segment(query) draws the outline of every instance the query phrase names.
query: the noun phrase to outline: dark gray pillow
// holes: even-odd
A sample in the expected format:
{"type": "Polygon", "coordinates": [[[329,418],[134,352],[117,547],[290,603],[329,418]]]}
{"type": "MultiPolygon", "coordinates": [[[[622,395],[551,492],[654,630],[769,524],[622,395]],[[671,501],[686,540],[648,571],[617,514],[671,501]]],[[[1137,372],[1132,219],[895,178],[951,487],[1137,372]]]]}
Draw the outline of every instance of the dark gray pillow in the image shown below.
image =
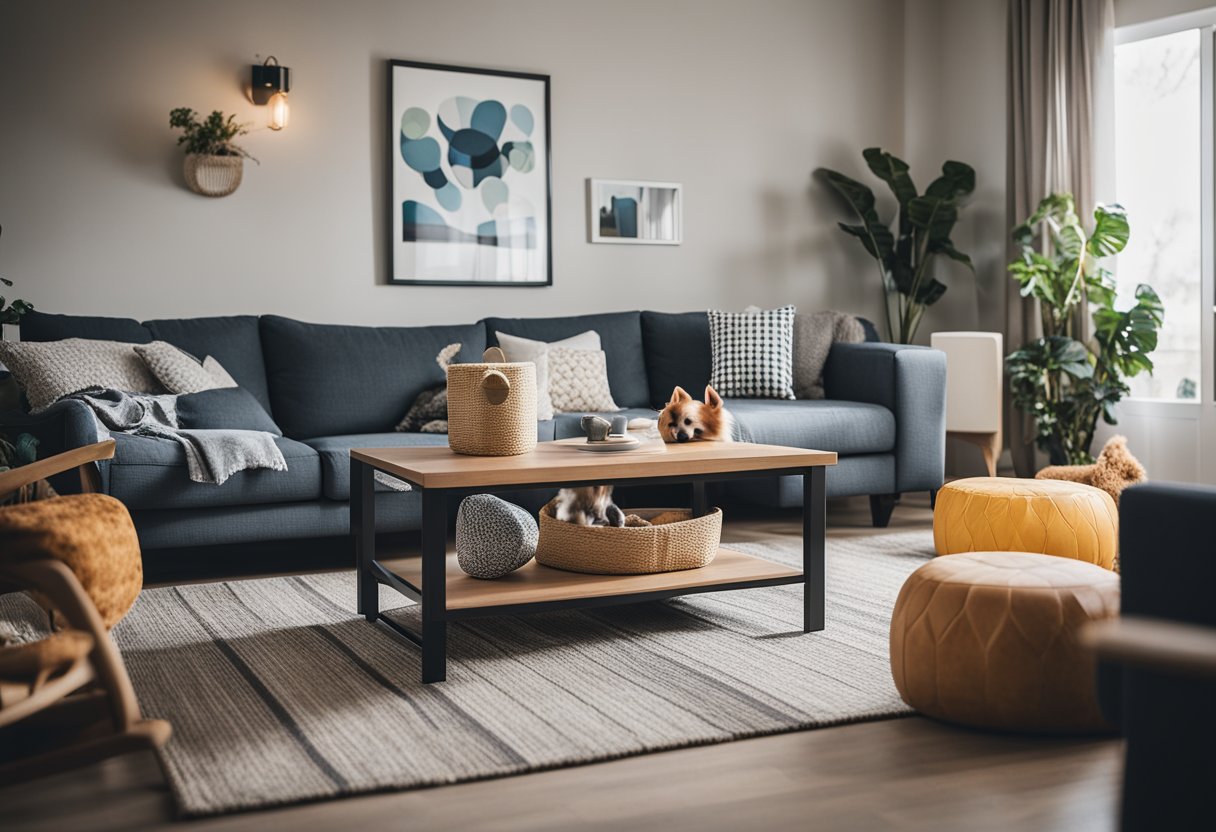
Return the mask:
{"type": "Polygon", "coordinates": [[[281,429],[252,394],[241,387],[215,389],[177,396],[178,423],[182,429],[231,429],[265,431],[277,436],[283,435],[281,429]]]}

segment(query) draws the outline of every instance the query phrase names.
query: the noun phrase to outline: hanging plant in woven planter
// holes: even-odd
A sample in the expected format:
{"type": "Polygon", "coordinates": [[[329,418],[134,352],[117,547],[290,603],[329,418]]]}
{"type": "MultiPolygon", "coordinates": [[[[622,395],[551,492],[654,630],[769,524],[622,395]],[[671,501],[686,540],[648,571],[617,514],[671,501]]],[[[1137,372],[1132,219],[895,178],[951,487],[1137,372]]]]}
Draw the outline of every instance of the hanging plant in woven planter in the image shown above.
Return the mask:
{"type": "Polygon", "coordinates": [[[242,180],[244,159],[248,158],[257,163],[256,159],[232,141],[235,137],[248,133],[248,125],[237,122],[234,114],[226,116],[220,111],[214,111],[203,120],[191,108],[175,108],[170,115],[170,126],[184,131],[177,141],[186,149],[183,171],[186,183],[196,193],[211,197],[227,196],[238,188],[242,180]]]}

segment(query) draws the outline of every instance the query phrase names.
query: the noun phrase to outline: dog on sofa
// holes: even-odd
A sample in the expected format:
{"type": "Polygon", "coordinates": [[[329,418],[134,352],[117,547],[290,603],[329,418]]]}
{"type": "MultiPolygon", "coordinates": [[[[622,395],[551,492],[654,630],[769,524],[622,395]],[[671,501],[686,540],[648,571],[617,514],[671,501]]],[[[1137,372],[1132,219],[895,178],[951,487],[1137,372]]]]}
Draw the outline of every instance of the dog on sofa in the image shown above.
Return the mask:
{"type": "Polygon", "coordinates": [[[721,396],[710,385],[705,388],[704,401],[697,401],[681,387],[676,386],[669,401],[658,417],[658,429],[665,443],[682,443],[692,441],[733,441],[733,417],[724,406],[721,396]]]}

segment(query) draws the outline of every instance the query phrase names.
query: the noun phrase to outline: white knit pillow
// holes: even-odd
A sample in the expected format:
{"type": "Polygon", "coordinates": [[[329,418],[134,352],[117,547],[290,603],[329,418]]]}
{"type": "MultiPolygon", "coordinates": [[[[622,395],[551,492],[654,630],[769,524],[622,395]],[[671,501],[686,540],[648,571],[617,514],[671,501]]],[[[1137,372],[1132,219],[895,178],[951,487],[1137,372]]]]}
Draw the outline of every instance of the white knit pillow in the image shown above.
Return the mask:
{"type": "Polygon", "coordinates": [[[552,347],[582,350],[598,350],[601,346],[600,336],[593,329],[555,342],[544,342],[500,332],[495,333],[498,343],[508,362],[530,362],[536,365],[537,391],[537,420],[542,421],[552,419],[555,410],[550,393],[549,364],[546,353],[552,347]]]}
{"type": "Polygon", "coordinates": [[[606,369],[606,354],[601,350],[579,350],[557,347],[548,349],[550,394],[554,411],[566,413],[615,411],[619,409],[611,394],[606,369]]]}
{"type": "Polygon", "coordinates": [[[57,341],[39,342],[0,342],[0,363],[7,367],[25,392],[32,413],[41,412],[63,397],[86,390],[113,389],[131,392],[162,394],[165,390],[135,351],[137,345],[121,342],[71,338],[57,341]]]}
{"type": "Polygon", "coordinates": [[[736,313],[712,310],[708,312],[712,350],[712,370],[710,384],[722,397],[785,399],[794,399],[792,348],[795,313],[795,306],[788,305],[777,309],[736,313]]]}
{"type": "Polygon", "coordinates": [[[135,350],[158,380],[172,394],[191,394],[219,388],[239,386],[219,363],[209,356],[202,364],[190,354],[165,341],[155,341],[149,344],[136,346],[135,350]]]}

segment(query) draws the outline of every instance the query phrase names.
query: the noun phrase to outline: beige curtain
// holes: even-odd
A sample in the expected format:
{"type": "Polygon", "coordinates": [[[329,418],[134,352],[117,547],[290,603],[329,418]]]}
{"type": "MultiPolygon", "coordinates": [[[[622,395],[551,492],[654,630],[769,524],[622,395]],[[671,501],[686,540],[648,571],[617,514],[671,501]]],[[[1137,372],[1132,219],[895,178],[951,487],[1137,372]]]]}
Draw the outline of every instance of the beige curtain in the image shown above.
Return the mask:
{"type": "MultiPolygon", "coordinates": [[[[1010,226],[1025,219],[1048,193],[1066,191],[1073,193],[1081,216],[1088,214],[1108,176],[1109,133],[1105,128],[1109,115],[1114,16],[1112,0],[1009,0],[1008,53],[1007,215],[1010,226]]],[[[1015,282],[1008,280],[1006,294],[1005,339],[1009,352],[1040,335],[1038,310],[1033,302],[1022,298],[1015,282]]],[[[1035,454],[1033,422],[1024,414],[1014,410],[1006,395],[1006,430],[1016,473],[1030,477],[1040,466],[1035,454]]],[[[1010,244],[1009,259],[1017,254],[1010,244]]]]}

